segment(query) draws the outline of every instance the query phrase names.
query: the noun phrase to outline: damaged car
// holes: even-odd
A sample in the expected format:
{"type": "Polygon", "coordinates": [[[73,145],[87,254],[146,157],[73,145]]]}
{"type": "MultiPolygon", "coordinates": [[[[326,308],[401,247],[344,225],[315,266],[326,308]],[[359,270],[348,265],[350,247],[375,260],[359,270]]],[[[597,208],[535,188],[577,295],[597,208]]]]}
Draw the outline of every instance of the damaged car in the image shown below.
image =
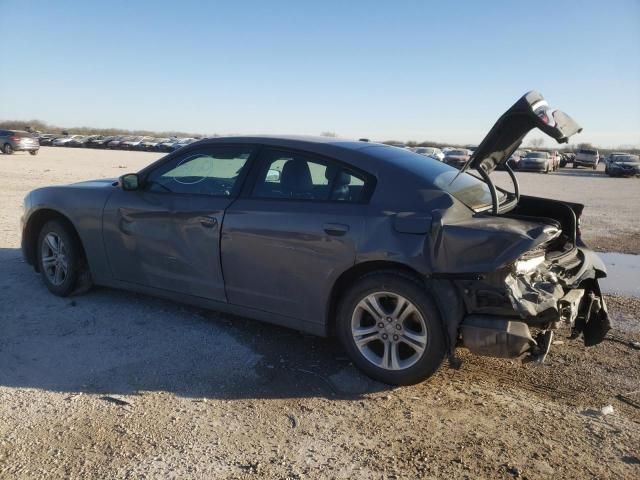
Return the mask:
{"type": "Polygon", "coordinates": [[[419,382],[433,374],[447,358],[454,363],[456,348],[463,347],[478,355],[544,360],[556,329],[565,328],[589,346],[600,343],[611,326],[598,282],[606,273],[602,261],[582,243],[580,227],[583,205],[520,194],[517,178],[507,162],[527,133],[536,127],[562,144],[582,129],[567,115],[551,108],[538,92],[529,92],[506,111],[461,169],[392,146],[324,137],[234,137],[205,139],[179,149],[138,172],[118,178],[36,189],[26,196],[22,224],[22,254],[53,294],[65,296],[85,291],[93,284],[134,291],[265,321],[323,336],[336,336],[355,363],[364,373],[387,384],[404,385],[419,382]],[[513,187],[496,187],[490,175],[499,166],[507,172],[513,187]]]}

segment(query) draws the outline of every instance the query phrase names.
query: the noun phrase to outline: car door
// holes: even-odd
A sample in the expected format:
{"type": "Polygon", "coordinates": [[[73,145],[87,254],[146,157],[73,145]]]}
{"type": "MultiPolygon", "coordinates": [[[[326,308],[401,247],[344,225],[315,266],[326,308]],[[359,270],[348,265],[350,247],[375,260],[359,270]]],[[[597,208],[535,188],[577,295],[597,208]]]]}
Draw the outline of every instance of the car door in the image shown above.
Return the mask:
{"type": "Polygon", "coordinates": [[[220,261],[220,230],[226,209],[237,195],[247,169],[252,147],[240,145],[212,145],[199,147],[176,155],[145,174],[141,187],[134,191],[117,190],[108,200],[103,214],[103,232],[105,248],[113,275],[119,281],[221,301],[226,301],[220,261]]]}
{"type": "Polygon", "coordinates": [[[253,184],[226,212],[221,243],[223,268],[228,302],[313,323],[323,323],[330,287],[338,275],[354,263],[357,245],[363,230],[365,214],[366,175],[354,172],[331,160],[293,151],[263,148],[260,154],[253,184]]]}

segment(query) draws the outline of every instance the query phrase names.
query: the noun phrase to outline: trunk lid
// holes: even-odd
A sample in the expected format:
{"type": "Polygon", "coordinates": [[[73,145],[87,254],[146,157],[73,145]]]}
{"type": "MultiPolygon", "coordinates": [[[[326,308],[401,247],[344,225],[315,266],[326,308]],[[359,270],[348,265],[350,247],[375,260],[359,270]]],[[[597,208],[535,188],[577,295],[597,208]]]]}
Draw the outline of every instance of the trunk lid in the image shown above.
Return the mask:
{"type": "Polygon", "coordinates": [[[482,170],[487,174],[491,173],[499,165],[504,165],[513,153],[517,150],[526,134],[536,127],[560,143],[567,143],[569,137],[583,130],[568,114],[559,110],[550,108],[543,96],[538,91],[530,91],[523,96],[500,117],[460,171],[461,173],[471,168],[482,170]]]}

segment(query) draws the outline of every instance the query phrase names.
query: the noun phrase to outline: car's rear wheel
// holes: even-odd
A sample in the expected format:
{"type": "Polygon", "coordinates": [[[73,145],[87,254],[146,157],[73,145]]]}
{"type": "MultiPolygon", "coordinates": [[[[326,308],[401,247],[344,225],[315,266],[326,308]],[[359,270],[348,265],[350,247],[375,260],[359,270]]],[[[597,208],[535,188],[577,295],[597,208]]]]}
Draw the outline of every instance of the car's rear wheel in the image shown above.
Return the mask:
{"type": "Polygon", "coordinates": [[[572,168],[577,169],[578,167],[578,166],[574,161],[573,166],[572,168]]]}
{"type": "Polygon", "coordinates": [[[14,151],[11,145],[12,144],[6,143],[3,146],[3,153],[8,154],[13,154],[14,151]]]}
{"type": "Polygon", "coordinates": [[[28,152],[33,156],[37,155],[38,154],[38,150],[32,150],[28,152]]]}
{"type": "Polygon", "coordinates": [[[446,349],[439,312],[431,298],[420,284],[409,276],[393,272],[381,272],[364,276],[348,291],[339,308],[337,322],[337,334],[343,346],[357,367],[373,379],[392,385],[408,385],[417,383],[431,376],[439,367],[443,361],[446,349]]]}
{"type": "Polygon", "coordinates": [[[39,267],[44,283],[51,292],[59,296],[67,296],[74,291],[78,279],[81,260],[81,249],[75,236],[65,224],[58,220],[51,220],[44,225],[39,235],[38,244],[38,257],[39,267]]]}

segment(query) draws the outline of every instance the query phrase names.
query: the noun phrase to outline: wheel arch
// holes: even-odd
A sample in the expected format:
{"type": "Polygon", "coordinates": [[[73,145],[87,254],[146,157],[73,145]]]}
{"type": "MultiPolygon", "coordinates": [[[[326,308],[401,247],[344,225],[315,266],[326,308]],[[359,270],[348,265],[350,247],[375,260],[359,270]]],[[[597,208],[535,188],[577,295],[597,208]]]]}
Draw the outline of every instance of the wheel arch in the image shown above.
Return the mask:
{"type": "Polygon", "coordinates": [[[448,279],[436,279],[428,278],[407,264],[398,262],[377,260],[356,264],[341,274],[334,284],[329,297],[326,313],[325,335],[335,337],[337,316],[337,311],[341,300],[349,285],[365,275],[376,272],[387,272],[399,274],[409,278],[423,286],[433,298],[436,307],[440,312],[443,330],[445,334],[448,348],[448,355],[452,355],[456,345],[458,328],[466,313],[465,305],[461,293],[452,280],[448,279]]]}
{"type": "Polygon", "coordinates": [[[71,220],[65,215],[58,210],[47,208],[42,208],[31,214],[25,227],[24,238],[24,251],[27,262],[31,264],[37,272],[39,269],[37,255],[37,244],[39,235],[42,228],[48,221],[54,220],[58,220],[67,226],[71,234],[74,235],[80,247],[82,257],[86,259],[86,253],[81,239],[76,228],[71,220]]]}
{"type": "Polygon", "coordinates": [[[353,265],[339,276],[334,283],[329,296],[326,309],[325,330],[327,336],[335,336],[335,331],[336,319],[338,307],[349,286],[358,279],[365,275],[376,272],[389,272],[402,274],[421,284],[425,284],[425,278],[415,269],[405,264],[399,262],[380,260],[373,260],[353,265]]]}

